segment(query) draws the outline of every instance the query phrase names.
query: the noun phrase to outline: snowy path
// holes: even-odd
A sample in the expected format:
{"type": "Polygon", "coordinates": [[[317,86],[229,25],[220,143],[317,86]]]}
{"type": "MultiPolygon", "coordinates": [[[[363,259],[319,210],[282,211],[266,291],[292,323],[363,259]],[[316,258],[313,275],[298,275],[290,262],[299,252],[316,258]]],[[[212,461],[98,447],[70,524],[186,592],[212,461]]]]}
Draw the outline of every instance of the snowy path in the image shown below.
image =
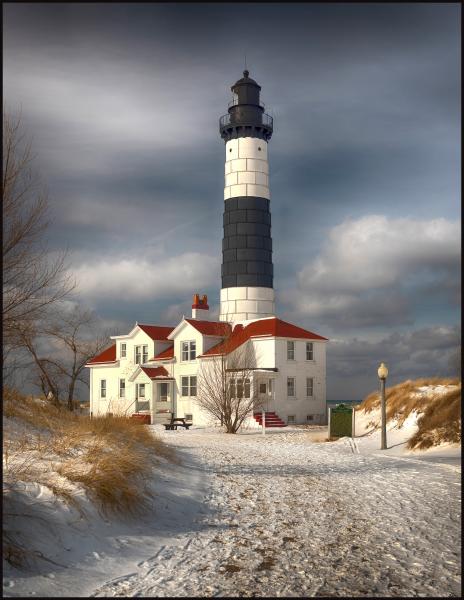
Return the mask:
{"type": "Polygon", "coordinates": [[[312,443],[304,431],[232,436],[195,430],[164,433],[163,438],[204,465],[209,485],[204,502],[215,510],[197,517],[202,527],[185,535],[176,546],[166,544],[129,574],[111,580],[94,592],[96,596],[387,596],[451,596],[460,594],[460,471],[458,467],[405,458],[360,455],[352,443],[312,443]]]}

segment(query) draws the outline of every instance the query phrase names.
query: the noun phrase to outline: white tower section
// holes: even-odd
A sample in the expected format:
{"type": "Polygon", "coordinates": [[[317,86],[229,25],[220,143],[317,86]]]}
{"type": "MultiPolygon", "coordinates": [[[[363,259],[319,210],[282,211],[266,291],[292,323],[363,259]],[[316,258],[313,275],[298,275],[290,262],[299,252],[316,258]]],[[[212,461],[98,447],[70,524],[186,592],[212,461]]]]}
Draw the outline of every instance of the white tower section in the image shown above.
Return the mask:
{"type": "MultiPolygon", "coordinates": [[[[240,200],[240,207],[254,209],[256,204],[255,199],[260,198],[270,199],[269,180],[268,143],[263,139],[252,137],[242,137],[226,142],[224,201],[236,198],[240,200]],[[245,200],[249,197],[250,201],[245,200]]],[[[222,287],[220,295],[220,320],[230,322],[275,316],[275,296],[273,287],[252,286],[222,287]]],[[[243,257],[246,261],[246,254],[238,248],[237,253],[238,262],[243,257]]]]}

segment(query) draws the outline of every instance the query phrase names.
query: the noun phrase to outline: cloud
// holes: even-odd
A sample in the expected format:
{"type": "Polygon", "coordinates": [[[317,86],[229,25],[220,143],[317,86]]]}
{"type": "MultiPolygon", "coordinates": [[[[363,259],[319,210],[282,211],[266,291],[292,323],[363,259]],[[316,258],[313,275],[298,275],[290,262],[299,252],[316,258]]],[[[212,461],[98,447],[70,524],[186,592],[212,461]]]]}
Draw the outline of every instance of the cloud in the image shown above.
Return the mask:
{"type": "Polygon", "coordinates": [[[458,327],[435,326],[404,332],[395,332],[379,340],[369,341],[356,338],[336,339],[330,341],[327,350],[328,399],[360,399],[378,387],[377,368],[380,362],[385,362],[389,368],[388,386],[405,380],[426,377],[454,377],[458,376],[457,352],[460,346],[460,331],[458,327]]]}
{"type": "Polygon", "coordinates": [[[92,300],[113,300],[117,298],[121,305],[126,304],[129,308],[132,303],[148,300],[153,300],[175,296],[189,296],[193,291],[208,287],[218,280],[219,258],[195,252],[188,252],[171,258],[159,257],[152,262],[144,258],[120,258],[113,260],[108,259],[80,265],[71,272],[77,279],[79,291],[83,296],[92,300]]]}
{"type": "Polygon", "coordinates": [[[445,295],[446,302],[457,303],[460,285],[460,226],[458,222],[444,219],[421,220],[409,218],[390,218],[380,215],[368,215],[361,218],[347,220],[331,229],[319,255],[298,273],[298,289],[287,294],[290,303],[298,313],[312,317],[322,317],[333,325],[346,327],[411,323],[413,309],[425,289],[430,297],[445,295]]]}

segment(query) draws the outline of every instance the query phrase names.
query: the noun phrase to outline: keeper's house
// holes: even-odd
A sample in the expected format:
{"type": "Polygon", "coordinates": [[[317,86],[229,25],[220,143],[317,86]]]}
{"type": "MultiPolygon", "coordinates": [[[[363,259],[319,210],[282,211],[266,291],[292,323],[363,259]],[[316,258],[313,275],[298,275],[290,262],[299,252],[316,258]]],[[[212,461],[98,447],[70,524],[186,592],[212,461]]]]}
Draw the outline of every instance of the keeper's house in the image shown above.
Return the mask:
{"type": "MultiPolygon", "coordinates": [[[[270,317],[233,324],[221,321],[206,320],[208,310],[206,296],[201,299],[195,294],[191,318],[184,318],[176,327],[136,324],[129,334],[112,337],[114,344],[88,363],[90,370],[90,409],[92,415],[111,413],[131,415],[137,413],[148,414],[152,423],[166,423],[172,414],[192,420],[195,425],[211,424],[211,419],[196,406],[198,375],[205,361],[236,350],[248,343],[252,345],[254,362],[249,378],[243,382],[230,379],[233,386],[246,395],[253,394],[264,406],[266,413],[275,413],[283,424],[324,423],[326,419],[326,373],[325,354],[326,338],[276,318],[270,317]],[[197,318],[199,312],[203,313],[201,319],[197,318]]],[[[259,421],[250,415],[249,425],[259,421]]],[[[270,414],[269,421],[275,421],[270,414]]]]}
{"type": "MultiPolygon", "coordinates": [[[[220,134],[225,143],[225,176],[223,221],[222,280],[219,321],[210,321],[206,296],[193,295],[192,318],[185,318],[175,327],[138,324],[125,336],[112,336],[114,344],[87,364],[90,369],[90,414],[146,414],[153,423],[166,422],[172,414],[192,420],[196,426],[211,423],[210,418],[200,410],[196,401],[199,375],[206,362],[246,347],[252,349],[253,363],[249,376],[235,379],[231,373],[228,383],[236,393],[256,398],[256,409],[264,404],[268,425],[326,423],[326,338],[276,318],[273,275],[268,150],[268,144],[273,132],[273,120],[265,111],[259,95],[261,88],[244,70],[243,77],[232,86],[233,97],[226,113],[219,121],[220,134]]],[[[260,417],[250,414],[247,425],[257,424],[260,417]]]]}

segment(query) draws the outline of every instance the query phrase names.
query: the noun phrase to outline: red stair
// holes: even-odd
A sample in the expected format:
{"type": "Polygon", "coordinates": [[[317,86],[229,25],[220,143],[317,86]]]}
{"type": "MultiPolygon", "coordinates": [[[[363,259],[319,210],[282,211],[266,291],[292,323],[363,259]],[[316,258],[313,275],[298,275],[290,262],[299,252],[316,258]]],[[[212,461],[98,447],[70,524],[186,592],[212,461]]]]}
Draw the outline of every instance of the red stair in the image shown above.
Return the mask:
{"type": "MultiPolygon", "coordinates": [[[[275,412],[265,412],[265,427],[285,427],[286,425],[275,412]]],[[[253,415],[258,424],[262,427],[262,412],[258,412],[253,415]]]]}

